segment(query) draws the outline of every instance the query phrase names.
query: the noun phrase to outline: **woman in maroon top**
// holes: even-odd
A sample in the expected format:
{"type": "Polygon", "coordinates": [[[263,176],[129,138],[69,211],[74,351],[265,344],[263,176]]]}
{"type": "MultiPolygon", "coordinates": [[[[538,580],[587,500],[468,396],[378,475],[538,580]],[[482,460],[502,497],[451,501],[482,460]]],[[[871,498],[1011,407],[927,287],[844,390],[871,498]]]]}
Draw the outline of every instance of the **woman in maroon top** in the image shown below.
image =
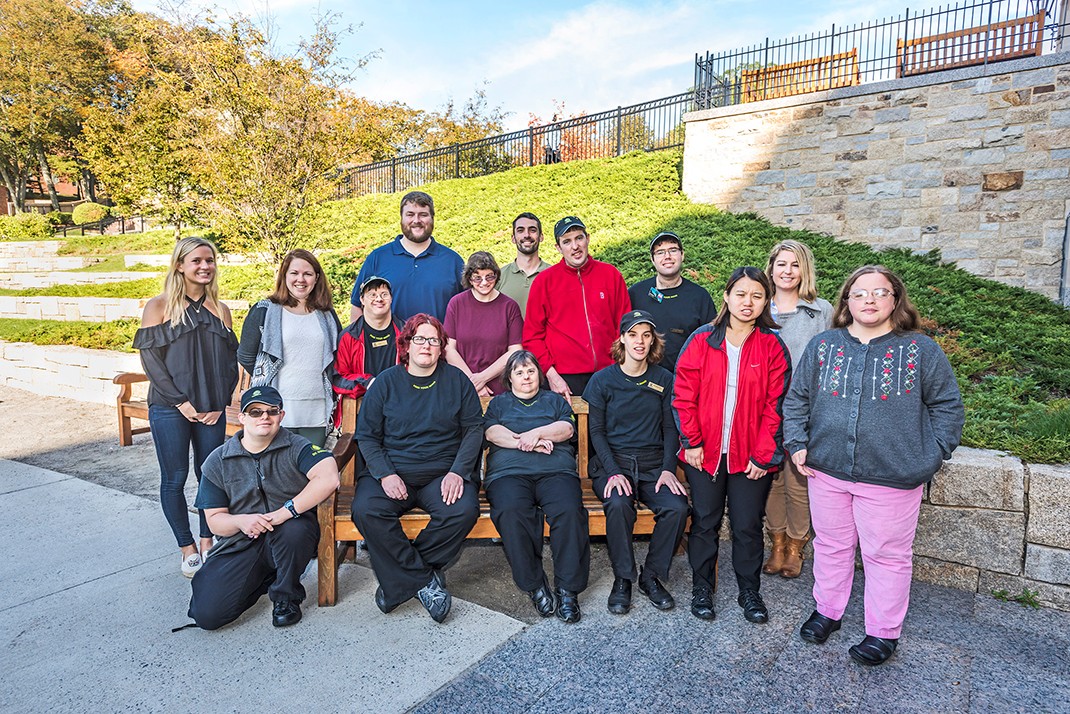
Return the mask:
{"type": "Polygon", "coordinates": [[[508,356],[521,348],[523,324],[519,306],[513,299],[501,293],[495,288],[501,272],[493,257],[488,252],[480,251],[471,255],[462,275],[462,285],[468,289],[453,297],[448,304],[444,325],[449,338],[445,351],[446,361],[468,375],[480,396],[489,396],[506,392],[501,379],[508,356]]]}

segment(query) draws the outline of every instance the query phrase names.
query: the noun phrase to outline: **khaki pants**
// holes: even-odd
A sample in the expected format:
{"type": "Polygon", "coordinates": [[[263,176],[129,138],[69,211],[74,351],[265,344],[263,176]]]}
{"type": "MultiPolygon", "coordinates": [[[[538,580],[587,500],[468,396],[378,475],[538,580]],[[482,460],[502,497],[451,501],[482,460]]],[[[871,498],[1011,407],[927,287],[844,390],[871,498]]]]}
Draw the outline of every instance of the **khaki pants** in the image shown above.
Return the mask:
{"type": "Polygon", "coordinates": [[[789,457],[785,459],[778,478],[773,481],[766,506],[766,526],[770,532],[787,532],[788,537],[797,540],[807,539],[810,531],[810,516],[807,477],[799,475],[789,457]]]}

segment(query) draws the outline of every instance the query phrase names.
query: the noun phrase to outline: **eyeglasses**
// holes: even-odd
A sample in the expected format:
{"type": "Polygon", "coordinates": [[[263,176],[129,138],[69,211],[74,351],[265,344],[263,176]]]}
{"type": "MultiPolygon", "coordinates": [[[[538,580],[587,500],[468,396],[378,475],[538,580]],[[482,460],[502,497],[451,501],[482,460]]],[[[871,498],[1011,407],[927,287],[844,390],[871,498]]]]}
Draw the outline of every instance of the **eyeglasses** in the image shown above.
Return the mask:
{"type": "Polygon", "coordinates": [[[418,345],[428,344],[432,346],[442,346],[442,340],[437,337],[425,337],[420,335],[416,335],[411,338],[411,343],[418,345]]]}
{"type": "Polygon", "coordinates": [[[258,419],[265,415],[265,414],[271,417],[276,417],[280,415],[281,411],[278,407],[272,407],[268,409],[252,408],[245,412],[246,415],[254,419],[258,419]]]}
{"type": "Polygon", "coordinates": [[[682,252],[679,248],[673,247],[674,248],[655,250],[652,256],[656,258],[661,258],[669,256],[674,256],[679,254],[682,252]]]}
{"type": "Polygon", "coordinates": [[[865,300],[871,296],[876,300],[881,300],[894,296],[893,290],[886,288],[877,288],[871,291],[864,289],[851,290],[848,294],[849,300],[860,301],[865,300]]]}
{"type": "Polygon", "coordinates": [[[474,284],[490,283],[492,284],[496,282],[498,278],[494,274],[486,276],[482,276],[474,275],[469,278],[470,282],[474,284]]]}

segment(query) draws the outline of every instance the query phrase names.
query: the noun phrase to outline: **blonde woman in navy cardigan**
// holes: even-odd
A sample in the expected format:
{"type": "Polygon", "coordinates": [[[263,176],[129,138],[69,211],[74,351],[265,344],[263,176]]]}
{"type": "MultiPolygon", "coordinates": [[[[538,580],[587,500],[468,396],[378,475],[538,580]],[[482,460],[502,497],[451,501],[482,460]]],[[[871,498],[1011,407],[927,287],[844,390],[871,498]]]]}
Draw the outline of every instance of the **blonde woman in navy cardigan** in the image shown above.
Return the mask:
{"type": "Polygon", "coordinates": [[[955,376],[946,356],[932,339],[917,332],[920,316],[909,300],[903,280],[883,266],[865,266],[856,270],[842,286],[834,315],[834,328],[815,337],[804,352],[784,405],[784,445],[798,471],[808,477],[811,515],[814,532],[814,596],[817,608],[799,630],[802,639],[820,645],[838,629],[852,589],[856,544],[860,546],[865,574],[865,638],[848,652],[861,665],[881,665],[895,652],[908,606],[912,571],[912,549],[924,487],[960,442],[965,413],[955,376]]]}

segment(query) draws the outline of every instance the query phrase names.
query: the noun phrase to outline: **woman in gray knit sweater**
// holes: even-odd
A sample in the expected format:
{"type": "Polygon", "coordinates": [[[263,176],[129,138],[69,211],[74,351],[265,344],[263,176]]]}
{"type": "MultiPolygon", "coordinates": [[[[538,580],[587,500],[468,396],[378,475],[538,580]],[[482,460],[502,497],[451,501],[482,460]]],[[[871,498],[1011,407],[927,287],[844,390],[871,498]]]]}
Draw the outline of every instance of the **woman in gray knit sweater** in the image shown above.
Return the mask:
{"type": "MultiPolygon", "coordinates": [[[[771,306],[772,317],[781,327],[779,334],[789,351],[794,373],[809,340],[832,326],[833,308],[829,302],[818,297],[813,255],[806,245],[794,240],[784,240],[774,246],[769,255],[765,271],[776,291],[771,306]]],[[[766,528],[772,545],[770,555],[763,568],[765,574],[778,574],[786,578],[797,578],[801,573],[804,549],[810,537],[810,520],[807,478],[799,473],[786,458],[780,473],[773,481],[766,504],[766,528]]]]}
{"type": "Polygon", "coordinates": [[[908,605],[912,570],[912,548],[924,487],[960,442],[965,413],[955,376],[946,356],[933,340],[917,331],[921,317],[909,300],[902,279],[883,266],[865,266],[856,270],[842,286],[834,315],[834,328],[813,338],[805,350],[784,404],[784,446],[798,471],[808,477],[814,544],[815,610],[799,631],[802,639],[819,645],[838,629],[851,592],[856,544],[861,547],[865,576],[865,639],[848,650],[852,658],[863,665],[881,665],[895,652],[908,605]]]}

